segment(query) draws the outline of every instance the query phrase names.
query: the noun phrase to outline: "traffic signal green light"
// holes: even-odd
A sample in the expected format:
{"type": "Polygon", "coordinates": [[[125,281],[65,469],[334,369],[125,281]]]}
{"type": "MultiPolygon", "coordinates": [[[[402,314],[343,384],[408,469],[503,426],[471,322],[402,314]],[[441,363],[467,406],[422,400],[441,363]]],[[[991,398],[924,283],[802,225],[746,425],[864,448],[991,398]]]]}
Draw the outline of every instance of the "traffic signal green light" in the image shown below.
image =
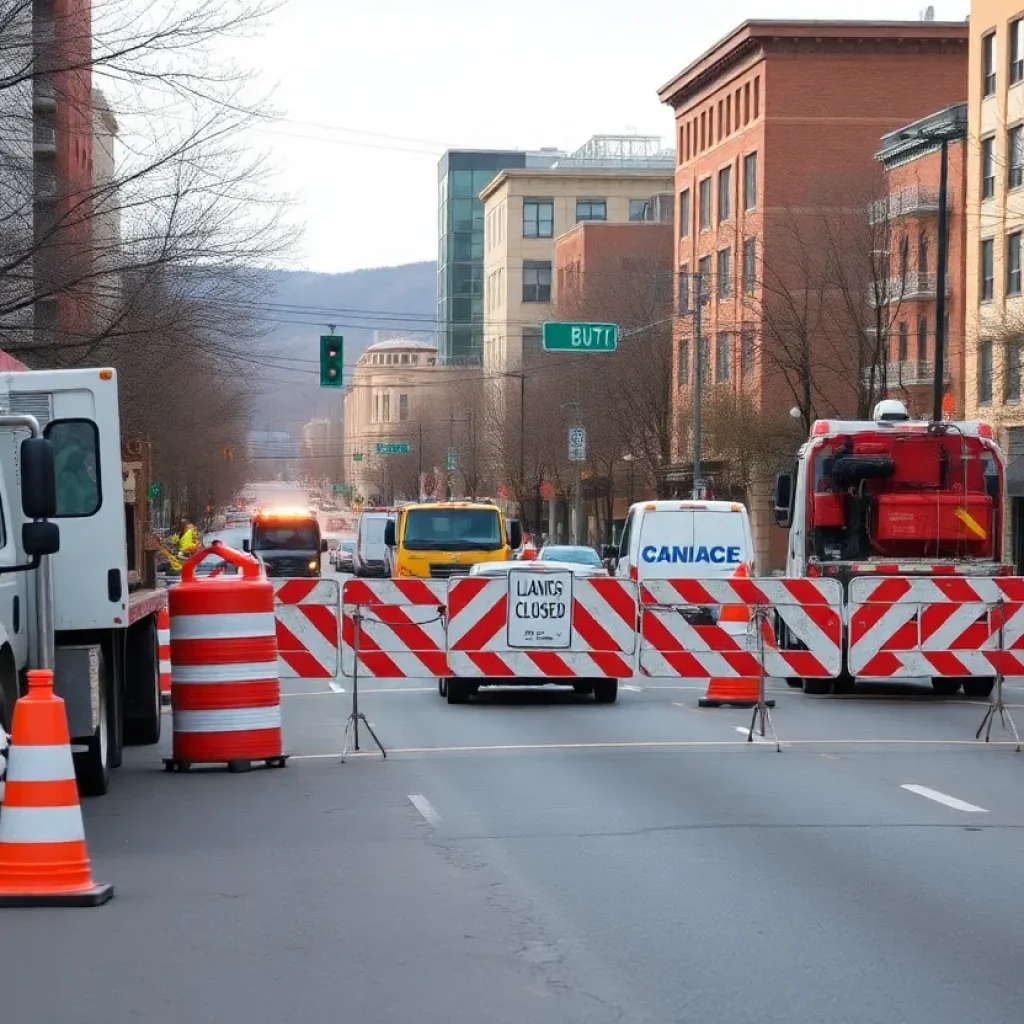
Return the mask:
{"type": "Polygon", "coordinates": [[[320,337],[320,387],[341,387],[343,383],[343,337],[330,335],[320,337]]]}

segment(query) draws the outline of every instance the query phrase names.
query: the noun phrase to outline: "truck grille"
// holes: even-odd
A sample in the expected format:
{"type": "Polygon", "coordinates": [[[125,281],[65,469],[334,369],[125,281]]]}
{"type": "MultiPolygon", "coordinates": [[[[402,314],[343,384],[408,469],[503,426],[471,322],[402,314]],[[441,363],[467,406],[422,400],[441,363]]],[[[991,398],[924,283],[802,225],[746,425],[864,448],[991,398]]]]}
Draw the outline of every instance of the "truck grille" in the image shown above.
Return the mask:
{"type": "Polygon", "coordinates": [[[271,560],[266,560],[265,563],[268,576],[277,577],[299,577],[312,575],[308,566],[309,558],[275,558],[271,560]]]}
{"type": "Polygon", "coordinates": [[[430,574],[431,578],[447,579],[453,576],[457,576],[468,575],[470,567],[468,566],[447,563],[439,564],[430,564],[430,574]]]}

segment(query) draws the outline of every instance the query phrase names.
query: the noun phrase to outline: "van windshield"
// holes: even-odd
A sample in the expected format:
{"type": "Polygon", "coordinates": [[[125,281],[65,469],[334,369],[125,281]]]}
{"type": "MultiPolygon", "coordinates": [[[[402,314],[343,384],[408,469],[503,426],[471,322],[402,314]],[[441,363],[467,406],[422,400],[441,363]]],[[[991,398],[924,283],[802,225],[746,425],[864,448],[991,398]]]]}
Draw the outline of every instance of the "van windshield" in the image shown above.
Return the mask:
{"type": "Polygon", "coordinates": [[[434,550],[457,551],[480,550],[492,551],[501,549],[504,545],[499,514],[497,510],[477,509],[419,509],[406,513],[402,543],[407,550],[434,550]]]}
{"type": "Polygon", "coordinates": [[[286,522],[257,523],[254,528],[253,545],[255,551],[278,550],[303,551],[319,551],[319,530],[316,522],[302,521],[284,523],[286,522]]]}

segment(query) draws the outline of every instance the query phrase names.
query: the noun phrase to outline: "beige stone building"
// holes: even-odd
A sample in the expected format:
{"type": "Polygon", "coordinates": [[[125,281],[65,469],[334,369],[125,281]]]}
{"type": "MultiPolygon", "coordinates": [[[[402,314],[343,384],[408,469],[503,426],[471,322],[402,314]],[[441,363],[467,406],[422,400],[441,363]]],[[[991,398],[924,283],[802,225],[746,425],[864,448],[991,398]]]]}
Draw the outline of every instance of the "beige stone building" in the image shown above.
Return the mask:
{"type": "Polygon", "coordinates": [[[541,324],[553,317],[556,288],[554,276],[555,243],[559,236],[585,221],[629,222],[645,220],[645,207],[655,193],[673,191],[674,151],[664,153],[657,138],[597,136],[577,152],[546,169],[516,169],[501,171],[479,195],[484,205],[484,368],[487,373],[515,372],[522,367],[524,354],[541,350],[541,324]]]}
{"type": "Polygon", "coordinates": [[[358,360],[344,395],[344,445],[346,481],[352,484],[354,494],[369,501],[390,503],[401,498],[416,498],[418,491],[418,473],[432,474],[438,459],[438,447],[444,439],[437,436],[439,417],[438,404],[443,394],[443,384],[453,376],[467,373],[461,367],[439,367],[435,343],[413,338],[390,338],[371,345],[358,360]],[[409,443],[411,450],[408,455],[378,454],[377,444],[409,443]]]}
{"type": "Polygon", "coordinates": [[[1024,234],[1024,14],[1016,3],[1005,0],[972,0],[970,20],[969,104],[967,193],[965,401],[967,418],[991,422],[1007,456],[1006,506],[1004,519],[1005,557],[1014,561],[1020,570],[1024,564],[1024,410],[1021,393],[1021,343],[1024,338],[1024,299],[1022,295],[1022,238],[1024,234]]]}

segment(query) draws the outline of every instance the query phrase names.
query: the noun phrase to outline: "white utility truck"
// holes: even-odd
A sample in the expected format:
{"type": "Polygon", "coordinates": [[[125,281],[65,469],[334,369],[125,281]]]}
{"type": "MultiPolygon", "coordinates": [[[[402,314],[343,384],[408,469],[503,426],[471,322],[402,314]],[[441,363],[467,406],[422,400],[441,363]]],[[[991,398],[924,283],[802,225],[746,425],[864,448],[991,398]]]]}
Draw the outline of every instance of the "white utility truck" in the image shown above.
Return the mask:
{"type": "Polygon", "coordinates": [[[157,615],[166,604],[166,591],[155,587],[155,573],[146,564],[148,453],[145,445],[121,447],[116,371],[110,368],[8,372],[0,374],[0,725],[9,731],[15,700],[24,693],[27,668],[52,667],[55,672],[55,690],[65,700],[79,789],[85,796],[105,793],[112,769],[120,766],[124,744],[153,744],[159,741],[161,725],[157,615]],[[33,417],[45,441],[30,441],[34,421],[18,417],[33,417]]]}

